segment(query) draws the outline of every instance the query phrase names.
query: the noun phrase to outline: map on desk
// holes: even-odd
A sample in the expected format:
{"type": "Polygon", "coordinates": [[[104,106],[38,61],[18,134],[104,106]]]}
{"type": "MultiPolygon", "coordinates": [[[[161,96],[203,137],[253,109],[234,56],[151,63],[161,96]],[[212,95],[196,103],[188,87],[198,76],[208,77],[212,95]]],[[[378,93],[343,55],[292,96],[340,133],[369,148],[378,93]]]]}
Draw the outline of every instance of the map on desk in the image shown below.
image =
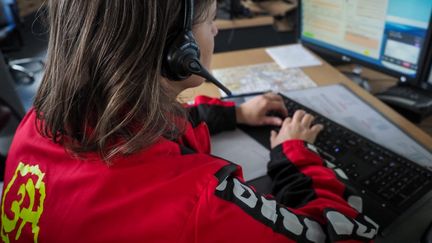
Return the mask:
{"type": "Polygon", "coordinates": [[[237,94],[258,92],[263,91],[269,91],[282,92],[313,87],[318,85],[304,73],[301,69],[297,68],[281,69],[278,64],[271,62],[273,63],[267,63],[220,69],[213,70],[213,75],[235,95],[237,94]]]}

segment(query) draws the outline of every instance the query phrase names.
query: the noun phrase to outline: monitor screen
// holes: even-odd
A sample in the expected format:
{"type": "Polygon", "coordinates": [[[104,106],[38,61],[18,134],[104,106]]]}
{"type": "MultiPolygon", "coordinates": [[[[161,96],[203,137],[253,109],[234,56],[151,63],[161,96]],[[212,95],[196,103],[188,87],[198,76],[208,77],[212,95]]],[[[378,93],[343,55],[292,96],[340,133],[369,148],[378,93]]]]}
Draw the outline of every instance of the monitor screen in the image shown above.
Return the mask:
{"type": "Polygon", "coordinates": [[[347,61],[353,60],[365,65],[396,76],[403,81],[417,79],[429,44],[431,23],[432,0],[302,0],[300,6],[300,39],[303,44],[313,49],[338,56],[347,61]]]}

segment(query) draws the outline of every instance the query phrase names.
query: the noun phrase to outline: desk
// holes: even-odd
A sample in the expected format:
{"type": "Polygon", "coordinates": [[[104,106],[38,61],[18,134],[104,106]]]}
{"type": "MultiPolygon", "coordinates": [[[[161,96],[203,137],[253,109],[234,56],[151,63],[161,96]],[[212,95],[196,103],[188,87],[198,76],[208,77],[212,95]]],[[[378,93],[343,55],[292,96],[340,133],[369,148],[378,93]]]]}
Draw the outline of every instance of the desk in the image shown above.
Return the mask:
{"type": "MultiPolygon", "coordinates": [[[[355,93],[373,106],[379,111],[390,119],[402,129],[428,148],[432,151],[432,137],[427,134],[403,117],[381,102],[376,98],[352,82],[338,71],[323,60],[323,65],[314,67],[303,68],[304,72],[319,85],[325,85],[341,83],[346,85],[355,93]]],[[[401,219],[396,225],[389,229],[390,233],[385,237],[379,237],[376,242],[416,242],[428,224],[432,219],[432,200],[427,200],[420,208],[412,209],[407,214],[408,216],[401,219]]],[[[274,61],[267,55],[264,48],[246,50],[223,53],[214,55],[212,65],[213,69],[256,64],[270,62],[274,61]]],[[[219,97],[220,95],[216,87],[209,83],[205,83],[199,87],[187,90],[181,94],[181,97],[188,100],[199,94],[203,94],[214,97],[219,97]]]]}
{"type": "Polygon", "coordinates": [[[263,26],[269,26],[273,25],[273,17],[271,16],[258,16],[260,17],[256,17],[248,19],[240,19],[228,20],[218,19],[215,21],[218,29],[221,30],[233,29],[242,28],[256,27],[263,26]]]}
{"type": "Polygon", "coordinates": [[[36,11],[41,8],[45,1],[43,0],[30,0],[32,1],[26,0],[17,0],[18,5],[20,10],[20,15],[23,17],[28,15],[36,11]]]}

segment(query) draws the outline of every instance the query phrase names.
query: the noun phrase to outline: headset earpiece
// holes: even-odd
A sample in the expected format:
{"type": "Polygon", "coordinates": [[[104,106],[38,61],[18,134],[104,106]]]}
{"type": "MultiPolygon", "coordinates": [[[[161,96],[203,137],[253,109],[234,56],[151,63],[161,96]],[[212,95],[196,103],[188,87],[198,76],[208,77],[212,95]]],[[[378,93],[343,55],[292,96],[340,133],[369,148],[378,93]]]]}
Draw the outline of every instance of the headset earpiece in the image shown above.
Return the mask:
{"type": "Polygon", "coordinates": [[[228,95],[231,95],[231,92],[213,77],[200,62],[200,50],[198,44],[197,44],[192,32],[193,10],[193,0],[184,0],[184,17],[183,30],[179,36],[170,44],[166,48],[165,56],[163,60],[162,75],[172,81],[181,81],[188,78],[193,74],[200,76],[213,83],[221,89],[228,95]]]}
{"type": "Polygon", "coordinates": [[[183,31],[174,41],[167,51],[165,59],[165,64],[164,75],[169,79],[173,81],[180,81],[185,79],[192,75],[192,73],[186,61],[192,59],[199,60],[200,56],[200,52],[199,47],[195,40],[191,31],[183,31]]]}

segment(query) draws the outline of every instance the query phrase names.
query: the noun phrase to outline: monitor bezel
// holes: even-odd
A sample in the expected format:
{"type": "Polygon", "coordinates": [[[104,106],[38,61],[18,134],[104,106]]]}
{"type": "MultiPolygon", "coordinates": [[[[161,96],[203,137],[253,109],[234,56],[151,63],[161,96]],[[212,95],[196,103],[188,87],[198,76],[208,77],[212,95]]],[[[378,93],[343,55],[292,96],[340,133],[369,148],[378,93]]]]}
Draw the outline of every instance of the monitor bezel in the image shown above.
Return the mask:
{"type": "Polygon", "coordinates": [[[422,49],[419,57],[418,66],[417,72],[415,77],[407,76],[401,73],[385,67],[376,65],[358,58],[327,48],[315,44],[302,39],[302,4],[304,0],[299,0],[298,4],[297,19],[298,26],[297,29],[297,34],[296,34],[298,42],[309,49],[325,56],[345,63],[354,63],[389,75],[397,78],[399,82],[403,84],[407,84],[417,86],[426,86],[421,84],[424,76],[426,76],[425,71],[428,67],[427,62],[432,62],[428,56],[429,51],[432,55],[432,47],[431,49],[432,41],[432,9],[431,12],[430,19],[423,48],[422,49]]]}
{"type": "Polygon", "coordinates": [[[417,82],[416,86],[419,87],[424,90],[431,91],[432,91],[432,84],[428,82],[429,78],[432,74],[432,31],[429,31],[430,36],[429,37],[429,44],[428,49],[425,54],[426,55],[424,59],[422,72],[417,82]]]}

